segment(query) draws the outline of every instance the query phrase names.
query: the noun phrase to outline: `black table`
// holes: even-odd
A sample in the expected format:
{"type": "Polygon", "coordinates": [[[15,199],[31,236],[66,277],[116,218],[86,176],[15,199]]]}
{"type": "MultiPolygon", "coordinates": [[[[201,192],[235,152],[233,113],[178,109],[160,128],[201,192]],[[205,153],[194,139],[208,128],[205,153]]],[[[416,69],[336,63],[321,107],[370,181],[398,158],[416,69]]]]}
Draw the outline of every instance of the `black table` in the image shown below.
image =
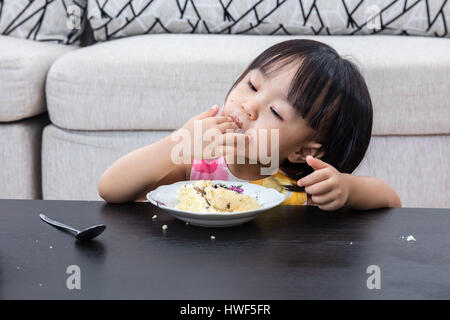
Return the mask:
{"type": "Polygon", "coordinates": [[[220,229],[204,228],[187,225],[148,203],[134,203],[117,205],[96,201],[76,201],[0,200],[0,299],[242,299],[450,299],[450,209],[386,209],[361,212],[349,210],[325,212],[315,207],[279,206],[240,226],[220,229]],[[39,212],[80,229],[94,224],[105,223],[108,229],[97,239],[89,243],[75,242],[71,234],[53,228],[38,219],[39,212]],[[65,272],[70,265],[79,266],[81,273],[81,289],[68,290],[66,282],[71,275],[65,272]],[[366,271],[371,264],[379,267],[381,289],[368,289],[368,278],[376,276],[366,271]],[[411,234],[418,241],[406,241],[411,234]],[[169,229],[164,233],[161,228],[165,223],[169,229]],[[158,219],[151,219],[157,213],[158,219]]]}

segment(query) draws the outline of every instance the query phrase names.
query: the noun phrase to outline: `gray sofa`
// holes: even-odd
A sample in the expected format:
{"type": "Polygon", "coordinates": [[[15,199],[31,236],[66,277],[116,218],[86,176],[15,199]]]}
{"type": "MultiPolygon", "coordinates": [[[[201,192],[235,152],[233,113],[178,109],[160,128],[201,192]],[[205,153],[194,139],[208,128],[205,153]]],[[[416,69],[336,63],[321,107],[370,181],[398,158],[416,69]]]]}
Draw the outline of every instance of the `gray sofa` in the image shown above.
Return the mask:
{"type": "Polygon", "coordinates": [[[66,46],[50,43],[45,43],[0,35],[0,163],[1,167],[0,174],[0,198],[12,198],[36,199],[42,197],[41,178],[41,137],[43,127],[49,123],[48,117],[43,113],[46,111],[45,84],[47,72],[53,62],[60,56],[79,47],[76,46],[66,46]]]}
{"type": "Polygon", "coordinates": [[[448,39],[429,37],[405,37],[384,35],[364,36],[322,36],[153,34],[135,36],[95,43],[89,35],[81,47],[45,43],[0,36],[0,131],[5,138],[0,142],[1,177],[0,198],[100,200],[97,191],[97,182],[104,170],[115,160],[131,150],[157,141],[209,106],[222,103],[231,84],[257,54],[271,45],[287,39],[298,38],[315,39],[329,44],[358,64],[367,81],[374,105],[374,119],[373,136],[367,156],[354,174],[375,176],[388,181],[398,192],[405,207],[450,207],[449,186],[450,148],[450,47],[448,39]]]}

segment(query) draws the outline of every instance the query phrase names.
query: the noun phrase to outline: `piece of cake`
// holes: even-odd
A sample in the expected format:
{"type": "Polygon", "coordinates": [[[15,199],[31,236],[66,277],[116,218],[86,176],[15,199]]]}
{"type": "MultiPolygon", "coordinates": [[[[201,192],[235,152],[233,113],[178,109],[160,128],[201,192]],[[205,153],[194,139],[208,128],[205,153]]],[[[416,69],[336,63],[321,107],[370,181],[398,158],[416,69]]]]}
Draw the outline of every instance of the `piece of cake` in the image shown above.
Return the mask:
{"type": "Polygon", "coordinates": [[[203,212],[205,211],[210,212],[210,206],[207,202],[205,198],[194,188],[194,184],[186,184],[178,190],[177,197],[179,201],[175,208],[188,211],[197,212],[203,212]]]}
{"type": "Polygon", "coordinates": [[[250,196],[242,194],[242,189],[235,186],[228,187],[220,184],[214,184],[208,180],[199,180],[194,183],[190,183],[185,185],[178,190],[178,198],[179,202],[176,207],[176,208],[189,211],[198,212],[240,212],[260,208],[260,206],[256,200],[250,196]]]}

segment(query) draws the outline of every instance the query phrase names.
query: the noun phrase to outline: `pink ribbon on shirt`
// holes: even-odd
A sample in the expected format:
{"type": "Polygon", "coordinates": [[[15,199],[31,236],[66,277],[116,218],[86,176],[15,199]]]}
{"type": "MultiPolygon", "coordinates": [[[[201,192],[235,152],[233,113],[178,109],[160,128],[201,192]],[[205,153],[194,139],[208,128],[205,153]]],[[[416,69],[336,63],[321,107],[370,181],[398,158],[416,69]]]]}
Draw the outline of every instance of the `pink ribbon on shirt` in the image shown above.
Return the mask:
{"type": "Polygon", "coordinates": [[[193,164],[195,170],[199,172],[212,174],[211,173],[215,172],[218,166],[217,161],[213,160],[209,163],[205,160],[202,159],[200,162],[197,162],[193,164]]]}

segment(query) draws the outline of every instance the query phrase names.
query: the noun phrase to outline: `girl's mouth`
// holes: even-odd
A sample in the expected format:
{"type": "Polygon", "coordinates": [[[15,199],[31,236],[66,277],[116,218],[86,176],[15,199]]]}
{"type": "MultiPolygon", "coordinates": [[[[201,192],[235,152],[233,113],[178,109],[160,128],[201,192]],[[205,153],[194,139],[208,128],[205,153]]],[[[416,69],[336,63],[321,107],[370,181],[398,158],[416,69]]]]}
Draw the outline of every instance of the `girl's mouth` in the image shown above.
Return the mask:
{"type": "Polygon", "coordinates": [[[233,120],[233,122],[240,128],[238,129],[242,129],[242,125],[243,127],[242,123],[237,116],[231,115],[230,115],[233,120]]]}

